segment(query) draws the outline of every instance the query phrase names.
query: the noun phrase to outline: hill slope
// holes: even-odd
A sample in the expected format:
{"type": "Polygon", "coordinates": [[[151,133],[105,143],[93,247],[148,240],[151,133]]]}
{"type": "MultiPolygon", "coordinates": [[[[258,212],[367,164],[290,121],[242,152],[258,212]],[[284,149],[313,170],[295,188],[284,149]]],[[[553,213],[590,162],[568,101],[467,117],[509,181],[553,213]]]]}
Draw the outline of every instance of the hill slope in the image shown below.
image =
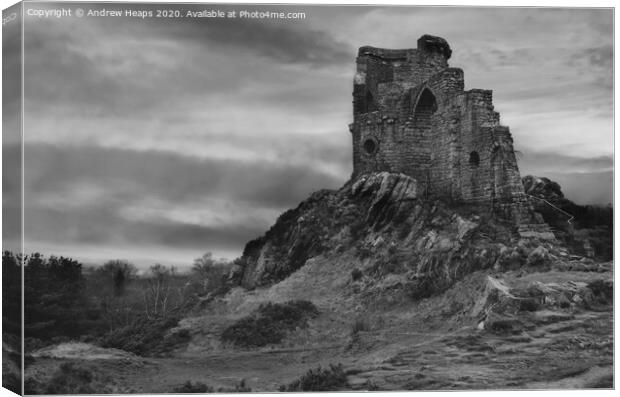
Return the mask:
{"type": "Polygon", "coordinates": [[[296,208],[285,212],[265,235],[246,244],[242,259],[243,269],[238,269],[237,277],[244,288],[252,288],[271,284],[285,279],[310,259],[319,255],[336,260],[344,255],[356,258],[363,270],[378,279],[389,273],[406,273],[410,279],[421,285],[431,284],[435,291],[441,290],[472,271],[495,267],[517,266],[525,264],[531,251],[540,246],[552,251],[563,250],[555,244],[533,240],[519,245],[517,254],[514,247],[519,239],[514,225],[493,215],[487,206],[457,205],[437,200],[427,201],[420,197],[415,180],[405,175],[384,172],[362,176],[336,191],[323,190],[315,193],[296,208]]]}
{"type": "MultiPolygon", "coordinates": [[[[102,359],[82,362],[118,383],[116,389],[151,393],[171,391],[190,380],[233,392],[241,383],[256,391],[272,392],[291,384],[305,374],[318,374],[317,367],[330,368],[329,364],[343,364],[344,381],[330,390],[404,390],[570,388],[613,388],[613,263],[601,262],[572,253],[561,241],[521,238],[515,226],[495,217],[487,207],[426,200],[420,196],[414,180],[401,174],[377,173],[346,184],[341,190],[316,192],[296,208],[284,213],[266,234],[248,244],[231,280],[236,284],[229,291],[210,300],[192,316],[181,320],[172,333],[183,332],[191,338],[188,345],[175,351],[172,357],[150,358],[147,362],[121,366],[102,359]],[[276,305],[316,307],[316,314],[290,326],[276,305]],[[283,334],[283,338],[266,344],[253,344],[257,335],[263,336],[265,329],[283,334]],[[232,329],[241,330],[245,345],[236,345],[222,337],[232,329]],[[272,318],[259,314],[270,311],[272,318]]],[[[58,358],[41,358],[28,370],[41,376],[58,365],[58,358]]]]}

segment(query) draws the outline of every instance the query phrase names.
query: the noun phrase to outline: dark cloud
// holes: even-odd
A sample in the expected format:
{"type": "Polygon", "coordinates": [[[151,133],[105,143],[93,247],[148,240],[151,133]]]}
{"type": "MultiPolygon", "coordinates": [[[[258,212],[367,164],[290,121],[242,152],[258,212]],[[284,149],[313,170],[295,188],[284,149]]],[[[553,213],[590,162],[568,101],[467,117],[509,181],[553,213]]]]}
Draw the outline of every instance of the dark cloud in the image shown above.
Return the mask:
{"type": "Polygon", "coordinates": [[[613,59],[614,53],[612,44],[579,50],[566,60],[566,65],[574,69],[579,74],[592,77],[596,86],[611,91],[613,88],[613,59]]]}
{"type": "Polygon", "coordinates": [[[26,190],[32,194],[55,191],[66,188],[79,182],[100,184],[107,189],[107,194],[120,200],[128,199],[127,195],[137,195],[141,197],[154,197],[169,202],[190,201],[207,196],[240,200],[255,205],[270,208],[285,208],[297,204],[313,191],[322,188],[335,188],[340,186],[348,176],[338,179],[302,164],[295,165],[278,163],[240,162],[231,160],[199,159],[163,152],[141,152],[121,149],[80,146],[27,145],[25,152],[26,163],[25,176],[26,190]]]}
{"type": "Polygon", "coordinates": [[[355,49],[346,43],[335,40],[328,32],[309,29],[301,23],[289,23],[271,20],[217,19],[209,21],[203,21],[195,19],[187,25],[181,24],[165,26],[167,37],[198,42],[205,50],[214,48],[228,52],[243,51],[258,57],[266,57],[280,63],[291,64],[305,64],[315,67],[322,67],[336,65],[345,65],[355,53],[355,49]]]}
{"type": "Polygon", "coordinates": [[[22,207],[21,192],[21,148],[19,144],[11,143],[19,140],[6,138],[15,132],[19,133],[19,130],[10,130],[3,127],[2,136],[3,140],[2,151],[2,231],[3,249],[18,250],[21,237],[21,211],[22,207]]]}
{"type": "Polygon", "coordinates": [[[129,54],[127,49],[117,46],[118,54],[111,49],[105,54],[91,54],[87,49],[99,45],[109,39],[104,37],[100,43],[92,42],[88,34],[83,37],[65,32],[58,32],[48,20],[35,24],[28,24],[31,31],[25,35],[25,59],[24,72],[26,77],[24,91],[27,113],[32,115],[63,112],[65,117],[102,117],[137,116],[167,105],[168,100],[191,94],[190,87],[205,87],[211,79],[206,78],[194,81],[187,80],[178,73],[172,73],[155,65],[149,66],[149,61],[144,54],[138,53],[129,54]],[[123,69],[122,64],[128,61],[131,54],[131,61],[136,67],[123,69]],[[184,93],[184,88],[190,91],[184,93]]]}
{"type": "Polygon", "coordinates": [[[583,51],[583,55],[587,58],[590,65],[596,67],[611,71],[611,67],[613,66],[613,45],[606,45],[601,47],[591,48],[583,51]]]}
{"type": "Polygon", "coordinates": [[[336,80],[316,71],[333,67],[346,67],[355,54],[354,48],[331,37],[327,32],[309,28],[306,24],[281,21],[259,20],[193,19],[169,21],[155,18],[139,22],[128,19],[102,18],[86,18],[61,25],[55,20],[34,20],[27,24],[25,47],[26,55],[25,73],[28,77],[25,89],[27,108],[30,114],[53,111],[67,117],[76,114],[89,117],[153,117],[173,107],[192,106],[223,96],[240,107],[248,106],[247,102],[286,105],[303,106],[304,100],[319,111],[324,101],[317,101],[317,91],[328,87],[336,80]],[[295,93],[299,95],[298,101],[288,99],[295,93]],[[307,73],[312,68],[316,73],[307,73]]]}
{"type": "Polygon", "coordinates": [[[46,241],[66,245],[70,244],[131,245],[158,245],[240,251],[246,242],[262,234],[275,220],[276,214],[295,206],[313,191],[324,187],[339,187],[341,181],[305,166],[287,166],[283,165],[195,159],[168,153],[144,152],[93,147],[56,147],[49,145],[27,145],[25,155],[28,159],[25,171],[25,232],[30,241],[46,241]],[[199,219],[185,221],[147,212],[150,201],[158,203],[158,210],[165,215],[180,207],[189,208],[209,198],[243,204],[239,208],[247,210],[246,214],[221,214],[221,223],[217,225],[201,224],[199,219]],[[273,219],[264,219],[260,212],[270,208],[273,219]],[[227,215],[234,218],[227,221],[227,215]]]}
{"type": "Polygon", "coordinates": [[[42,30],[37,33],[25,35],[25,56],[24,73],[26,77],[24,85],[26,108],[29,114],[36,114],[47,107],[52,103],[63,104],[75,104],[79,106],[73,109],[83,116],[94,116],[97,112],[110,114],[115,112],[115,104],[123,105],[122,97],[124,85],[122,79],[107,76],[101,73],[98,65],[94,60],[90,59],[74,45],[72,37],[65,33],[56,34],[52,28],[48,33],[42,30]],[[40,104],[40,108],[32,108],[28,106],[32,103],[40,104]],[[84,104],[90,104],[95,111],[89,112],[89,108],[84,104]]]}
{"type": "MultiPolygon", "coordinates": [[[[29,207],[25,222],[26,242],[43,241],[60,245],[93,245],[121,247],[133,246],[138,249],[150,246],[169,247],[173,249],[184,248],[240,252],[246,242],[264,233],[265,229],[263,225],[238,225],[222,226],[217,228],[186,223],[159,220],[147,221],[131,221],[118,215],[113,208],[99,208],[95,205],[91,208],[76,208],[70,212],[33,207],[29,207]]],[[[38,249],[34,244],[27,244],[30,251],[38,249]]]]}
{"type": "MultiPolygon", "coordinates": [[[[3,202],[19,202],[20,198],[21,174],[22,157],[21,156],[21,148],[19,144],[12,143],[8,143],[2,145],[2,163],[3,167],[2,174],[2,194],[3,202]]],[[[3,131],[3,135],[7,132],[3,131]]]]}
{"type": "MultiPolygon", "coordinates": [[[[152,18],[141,20],[126,18],[90,18],[79,20],[78,30],[100,28],[108,38],[115,39],[120,43],[128,37],[139,41],[145,38],[177,42],[182,45],[197,44],[206,52],[224,51],[238,55],[249,54],[255,57],[266,57],[280,63],[309,65],[315,67],[320,67],[347,63],[355,49],[348,44],[334,38],[329,32],[313,28],[303,19],[288,20],[284,19],[208,18],[188,18],[180,19],[152,18]]],[[[217,9],[225,11],[239,10],[289,12],[307,12],[310,20],[312,7],[305,6],[267,5],[200,5],[185,4],[181,5],[171,5],[171,9],[180,9],[184,15],[187,11],[206,11],[217,9]]],[[[88,9],[149,10],[154,11],[162,7],[156,4],[143,4],[139,6],[122,4],[90,4],[88,9]]],[[[55,21],[51,20],[48,24],[39,20],[35,23],[49,28],[55,21]]]]}

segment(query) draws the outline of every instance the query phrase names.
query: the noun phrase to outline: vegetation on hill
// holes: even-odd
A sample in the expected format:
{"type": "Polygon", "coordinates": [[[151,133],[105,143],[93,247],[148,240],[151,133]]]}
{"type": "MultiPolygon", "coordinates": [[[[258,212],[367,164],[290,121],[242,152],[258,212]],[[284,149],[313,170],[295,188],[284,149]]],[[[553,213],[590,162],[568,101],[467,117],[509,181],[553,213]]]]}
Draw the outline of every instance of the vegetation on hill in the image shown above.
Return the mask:
{"type": "Polygon", "coordinates": [[[74,338],[87,333],[95,332],[101,325],[99,312],[94,301],[86,293],[86,281],[82,273],[82,264],[70,258],[50,256],[46,258],[36,253],[24,258],[24,295],[25,309],[24,325],[26,338],[35,338],[43,340],[50,340],[56,338],[74,338]]]}
{"type": "Polygon", "coordinates": [[[317,316],[319,312],[315,305],[308,301],[299,300],[283,303],[270,303],[262,304],[255,312],[248,316],[242,318],[224,330],[221,336],[221,340],[226,343],[230,343],[240,347],[258,347],[267,345],[280,343],[286,336],[290,332],[296,329],[297,327],[302,328],[307,327],[307,320],[317,316]]]}
{"type": "Polygon", "coordinates": [[[532,200],[536,210],[542,215],[544,220],[554,229],[555,235],[575,252],[580,255],[592,256],[602,260],[611,260],[613,256],[613,210],[612,206],[580,205],[575,203],[565,197],[559,184],[547,178],[528,175],[523,178],[524,189],[526,193],[538,199],[532,200]]]}
{"type": "Polygon", "coordinates": [[[94,375],[90,370],[80,367],[73,363],[70,362],[61,364],[59,369],[54,374],[49,382],[45,387],[44,394],[92,394],[97,392],[92,386],[94,375]]]}
{"type": "Polygon", "coordinates": [[[287,385],[280,385],[279,392],[321,391],[336,391],[348,388],[347,377],[341,364],[336,365],[330,364],[329,368],[323,368],[319,366],[318,368],[309,370],[303,375],[296,380],[287,385]]]}
{"type": "Polygon", "coordinates": [[[10,252],[4,250],[2,260],[2,334],[3,350],[3,354],[2,373],[2,386],[12,391],[17,394],[21,394],[21,385],[22,381],[21,370],[21,355],[22,347],[21,324],[22,320],[21,289],[22,282],[21,271],[21,257],[15,256],[10,252]]]}
{"type": "Polygon", "coordinates": [[[20,292],[22,265],[24,270],[25,320],[26,353],[44,346],[72,339],[79,339],[99,344],[105,347],[114,347],[142,355],[161,354],[187,342],[189,335],[186,331],[170,333],[180,318],[190,312],[204,296],[225,293],[227,289],[226,279],[231,263],[213,259],[211,253],[197,259],[190,274],[179,274],[174,268],[158,265],[152,266],[147,274],[139,276],[135,266],[125,260],[112,260],[95,269],[86,269],[77,261],[70,258],[53,256],[46,257],[38,253],[21,257],[5,250],[3,258],[3,333],[6,339],[15,334],[15,345],[10,348],[20,352],[19,342],[21,317],[20,292]]]}

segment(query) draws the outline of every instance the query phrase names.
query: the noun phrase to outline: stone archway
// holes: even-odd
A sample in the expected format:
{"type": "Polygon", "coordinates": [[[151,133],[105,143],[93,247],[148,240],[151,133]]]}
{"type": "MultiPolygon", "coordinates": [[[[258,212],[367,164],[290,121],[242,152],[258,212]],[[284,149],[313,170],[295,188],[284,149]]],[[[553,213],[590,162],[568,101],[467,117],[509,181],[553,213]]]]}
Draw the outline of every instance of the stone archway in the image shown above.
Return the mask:
{"type": "Polygon", "coordinates": [[[432,92],[428,88],[424,88],[419,96],[415,106],[413,114],[414,118],[414,129],[424,134],[430,132],[432,128],[432,115],[437,109],[436,99],[432,92]]]}

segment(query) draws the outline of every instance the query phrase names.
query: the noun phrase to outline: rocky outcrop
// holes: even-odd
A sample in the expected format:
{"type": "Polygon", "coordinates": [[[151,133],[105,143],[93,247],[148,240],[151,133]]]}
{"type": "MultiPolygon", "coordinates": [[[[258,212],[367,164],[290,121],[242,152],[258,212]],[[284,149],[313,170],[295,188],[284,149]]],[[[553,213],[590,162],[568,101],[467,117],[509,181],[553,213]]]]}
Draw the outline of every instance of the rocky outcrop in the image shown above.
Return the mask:
{"type": "Polygon", "coordinates": [[[588,205],[578,205],[565,197],[559,184],[547,178],[528,175],[522,178],[525,193],[531,197],[530,201],[535,211],[541,214],[544,222],[552,228],[555,236],[570,248],[576,254],[607,260],[612,259],[613,241],[613,208],[588,205]]]}
{"type": "Polygon", "coordinates": [[[283,213],[265,235],[247,244],[240,263],[243,267],[238,282],[247,289],[267,285],[281,281],[302,267],[308,260],[320,256],[329,261],[339,261],[343,255],[357,258],[359,268],[381,286],[381,279],[389,274],[400,274],[414,297],[421,297],[446,288],[464,275],[476,270],[500,266],[504,268],[511,261],[523,266],[538,265],[546,259],[552,247],[547,242],[531,242],[521,244],[519,251],[513,254],[507,252],[506,246],[514,246],[520,238],[516,226],[494,216],[485,206],[470,204],[455,206],[440,200],[430,201],[421,198],[417,181],[407,175],[384,172],[364,174],[336,191],[323,190],[313,194],[296,208],[283,213]]]}
{"type": "Polygon", "coordinates": [[[572,318],[574,312],[595,308],[608,307],[613,304],[613,280],[607,276],[594,279],[588,282],[571,280],[565,275],[558,273],[555,278],[554,282],[542,282],[537,280],[521,281],[519,286],[511,285],[506,281],[491,276],[487,276],[484,289],[473,306],[470,315],[478,321],[477,328],[497,332],[515,333],[531,327],[532,323],[555,321],[559,318],[572,318]]]}
{"type": "Polygon", "coordinates": [[[317,255],[328,252],[339,246],[352,244],[351,239],[358,239],[367,227],[378,228],[393,221],[397,217],[403,218],[417,196],[417,182],[406,175],[383,172],[366,175],[336,191],[323,190],[315,193],[296,208],[283,213],[265,235],[248,243],[245,247],[241,263],[245,264],[241,284],[248,288],[281,280],[305,264],[307,260],[317,255]]]}
{"type": "Polygon", "coordinates": [[[547,200],[552,203],[558,203],[564,199],[564,195],[559,184],[544,177],[539,177],[528,175],[522,178],[525,193],[538,198],[547,200]]]}

